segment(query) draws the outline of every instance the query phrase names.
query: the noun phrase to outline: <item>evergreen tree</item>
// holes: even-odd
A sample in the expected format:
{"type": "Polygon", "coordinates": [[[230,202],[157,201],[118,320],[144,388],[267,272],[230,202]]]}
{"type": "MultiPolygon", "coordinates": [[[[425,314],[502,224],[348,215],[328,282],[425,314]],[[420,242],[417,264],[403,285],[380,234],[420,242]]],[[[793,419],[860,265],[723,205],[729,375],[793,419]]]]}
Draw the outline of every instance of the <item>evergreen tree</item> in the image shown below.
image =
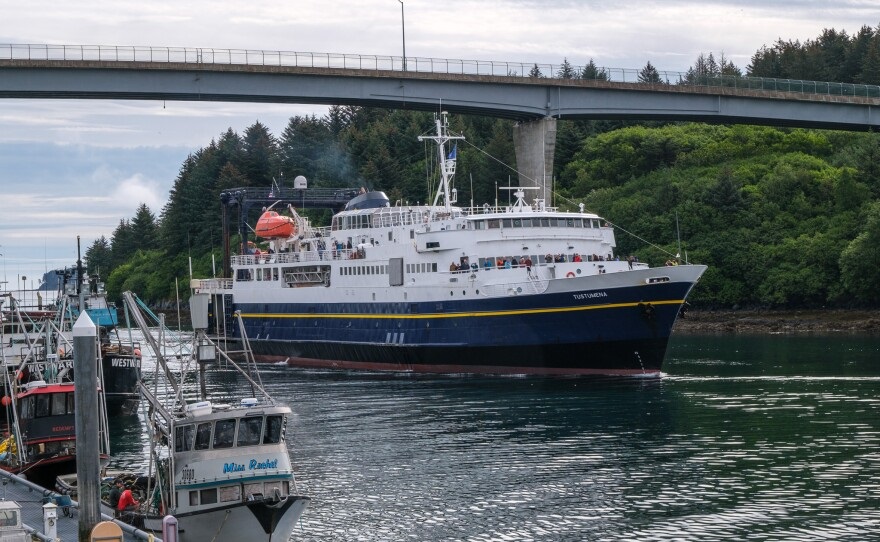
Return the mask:
{"type": "Polygon", "coordinates": [[[878,30],[871,39],[860,65],[860,70],[856,78],[857,81],[864,84],[880,85],[880,30],[878,30]]]}
{"type": "Polygon", "coordinates": [[[88,275],[96,275],[103,278],[108,277],[112,266],[112,256],[110,244],[103,234],[100,238],[96,239],[86,251],[85,255],[87,268],[88,275]]]}
{"type": "Polygon", "coordinates": [[[111,255],[111,267],[114,269],[123,264],[135,254],[137,250],[136,240],[134,239],[131,226],[129,221],[125,219],[121,219],[117,227],[112,234],[110,243],[111,255]]]}
{"type": "Polygon", "coordinates": [[[651,63],[649,60],[646,65],[639,71],[638,76],[638,81],[641,83],[660,83],[662,82],[658,71],[651,63]]]}
{"type": "Polygon", "coordinates": [[[598,68],[594,62],[595,61],[591,58],[580,74],[580,79],[605,81],[609,79],[607,71],[603,68],[598,68]]]}
{"type": "Polygon", "coordinates": [[[279,172],[279,156],[277,142],[266,126],[258,121],[246,129],[243,139],[243,151],[240,169],[249,181],[249,186],[270,187],[273,179],[279,172]]]}
{"type": "Polygon", "coordinates": [[[563,63],[557,72],[556,77],[562,79],[574,79],[577,75],[576,71],[573,67],[569,62],[567,58],[565,58],[563,63]]]}
{"type": "Polygon", "coordinates": [[[528,76],[530,78],[544,78],[544,76],[541,71],[537,64],[534,64],[533,68],[529,71],[528,76]]]}
{"type": "Polygon", "coordinates": [[[150,250],[158,248],[158,228],[155,216],[145,204],[141,203],[130,223],[131,233],[138,250],[150,250]]]}

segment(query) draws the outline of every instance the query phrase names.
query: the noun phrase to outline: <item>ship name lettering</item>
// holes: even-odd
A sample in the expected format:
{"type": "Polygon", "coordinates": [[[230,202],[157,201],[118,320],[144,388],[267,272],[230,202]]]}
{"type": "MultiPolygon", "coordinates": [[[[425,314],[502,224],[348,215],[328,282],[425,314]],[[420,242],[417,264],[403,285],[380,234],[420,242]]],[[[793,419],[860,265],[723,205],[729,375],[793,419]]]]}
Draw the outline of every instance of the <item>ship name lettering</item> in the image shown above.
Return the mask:
{"type": "Polygon", "coordinates": [[[600,291],[598,292],[591,292],[585,293],[573,294],[574,299],[579,300],[599,298],[603,298],[608,297],[607,293],[604,291],[600,291]]]}
{"type": "Polygon", "coordinates": [[[136,368],[137,366],[135,360],[119,359],[111,359],[111,367],[130,368],[136,368]]]}
{"type": "Polygon", "coordinates": [[[276,469],[278,461],[277,459],[271,460],[267,460],[262,462],[252,459],[249,464],[250,470],[255,470],[276,469]]]}
{"type": "Polygon", "coordinates": [[[71,425],[66,425],[68,426],[53,426],[52,429],[53,432],[67,432],[71,431],[75,429],[75,426],[71,425]]]}
{"type": "Polygon", "coordinates": [[[223,467],[223,473],[240,472],[244,471],[245,469],[244,465],[233,463],[225,463],[223,467]]]}

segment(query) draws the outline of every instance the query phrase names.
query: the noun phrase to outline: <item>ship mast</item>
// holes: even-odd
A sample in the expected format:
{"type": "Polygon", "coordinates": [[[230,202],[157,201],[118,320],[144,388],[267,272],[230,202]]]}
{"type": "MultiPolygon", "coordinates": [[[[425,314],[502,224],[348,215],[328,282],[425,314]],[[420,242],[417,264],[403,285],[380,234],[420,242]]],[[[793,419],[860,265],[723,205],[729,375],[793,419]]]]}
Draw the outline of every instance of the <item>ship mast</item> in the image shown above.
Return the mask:
{"type": "Polygon", "coordinates": [[[463,140],[465,136],[450,136],[448,133],[448,112],[442,111],[439,118],[435,118],[435,122],[437,131],[437,135],[433,136],[419,136],[418,141],[431,140],[437,144],[441,178],[439,190],[435,196],[431,211],[431,217],[433,220],[442,195],[444,211],[448,217],[451,213],[451,205],[453,202],[450,197],[450,185],[455,174],[457,147],[453,147],[452,151],[447,154],[446,149],[446,143],[451,140],[463,140]]]}

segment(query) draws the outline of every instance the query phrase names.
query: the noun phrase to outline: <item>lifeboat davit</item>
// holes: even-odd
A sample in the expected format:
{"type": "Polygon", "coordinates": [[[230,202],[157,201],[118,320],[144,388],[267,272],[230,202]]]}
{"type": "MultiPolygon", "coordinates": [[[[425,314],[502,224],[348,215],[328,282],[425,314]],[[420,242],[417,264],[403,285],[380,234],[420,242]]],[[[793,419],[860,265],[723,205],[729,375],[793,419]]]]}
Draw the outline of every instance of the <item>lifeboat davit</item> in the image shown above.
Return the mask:
{"type": "Polygon", "coordinates": [[[255,230],[255,234],[262,238],[270,239],[289,238],[295,233],[296,227],[293,218],[279,214],[278,212],[269,210],[264,212],[258,220],[255,230]]]}

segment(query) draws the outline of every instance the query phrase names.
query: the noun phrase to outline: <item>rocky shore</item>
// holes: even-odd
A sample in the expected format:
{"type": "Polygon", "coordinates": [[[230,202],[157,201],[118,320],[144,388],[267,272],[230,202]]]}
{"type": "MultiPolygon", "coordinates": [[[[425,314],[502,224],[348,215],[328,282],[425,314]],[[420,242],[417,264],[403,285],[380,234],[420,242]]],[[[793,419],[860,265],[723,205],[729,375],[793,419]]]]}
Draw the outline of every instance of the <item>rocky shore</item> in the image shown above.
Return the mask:
{"type": "Polygon", "coordinates": [[[785,311],[763,310],[698,310],[690,309],[684,317],[677,320],[674,329],[676,333],[788,333],[833,332],[880,333],[880,310],[807,310],[785,311]]]}

